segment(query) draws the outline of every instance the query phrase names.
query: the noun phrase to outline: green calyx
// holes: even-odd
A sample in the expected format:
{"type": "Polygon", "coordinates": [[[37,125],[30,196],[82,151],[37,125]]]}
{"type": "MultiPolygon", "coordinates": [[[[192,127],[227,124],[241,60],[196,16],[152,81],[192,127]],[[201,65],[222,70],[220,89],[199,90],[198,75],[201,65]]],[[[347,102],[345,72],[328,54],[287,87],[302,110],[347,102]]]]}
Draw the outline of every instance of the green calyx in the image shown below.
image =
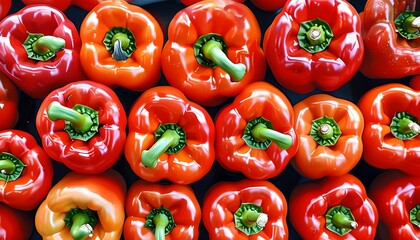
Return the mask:
{"type": "Polygon", "coordinates": [[[118,61],[122,61],[127,60],[136,49],[136,42],[133,33],[129,29],[122,27],[115,27],[108,31],[104,38],[103,43],[108,51],[112,56],[112,58],[118,61]]]}
{"type": "Polygon", "coordinates": [[[98,221],[97,213],[89,209],[71,208],[66,214],[63,220],[65,221],[65,226],[70,229],[70,234],[74,240],[83,240],[89,237],[93,237],[93,231],[98,221]]]}
{"type": "Polygon", "coordinates": [[[315,53],[320,52],[326,49],[329,45],[333,37],[333,33],[328,23],[318,18],[313,20],[302,22],[300,24],[300,28],[297,37],[299,42],[299,46],[301,47],[310,53],[315,53]]]}
{"type": "Polygon", "coordinates": [[[420,126],[419,126],[417,118],[406,112],[399,112],[395,114],[395,115],[392,119],[390,126],[391,132],[396,138],[403,140],[408,140],[413,138],[417,136],[420,132],[420,126]]]}
{"type": "Polygon", "coordinates": [[[163,240],[165,239],[165,235],[169,234],[176,225],[172,214],[168,209],[164,207],[159,207],[161,208],[156,208],[151,210],[150,212],[146,217],[145,228],[146,228],[153,232],[155,237],[154,239],[157,240],[163,240]]]}
{"type": "Polygon", "coordinates": [[[20,177],[23,171],[23,170],[26,166],[21,160],[10,153],[6,152],[1,152],[0,155],[0,180],[7,182],[16,180],[20,177]]]}
{"type": "Polygon", "coordinates": [[[331,231],[341,236],[342,236],[348,233],[352,230],[357,228],[359,226],[358,225],[356,221],[349,208],[339,205],[340,206],[336,206],[329,209],[325,216],[326,220],[326,228],[331,231]]]}
{"type": "Polygon", "coordinates": [[[268,148],[271,143],[273,142],[279,146],[283,150],[290,148],[292,145],[293,140],[290,135],[284,134],[274,130],[271,122],[266,119],[262,117],[258,117],[249,121],[245,127],[243,136],[242,137],[246,144],[252,148],[260,149],[264,149],[268,148]]]}
{"type": "Polygon", "coordinates": [[[66,125],[64,130],[68,133],[71,138],[86,141],[93,137],[98,131],[99,127],[99,119],[97,111],[89,107],[79,104],[74,105],[73,108],[70,108],[62,105],[58,102],[54,100],[49,106],[47,110],[48,117],[53,121],[59,120],[60,119],[65,120],[66,125]]]}
{"type": "Polygon", "coordinates": [[[420,228],[420,204],[417,205],[413,208],[410,210],[409,214],[410,218],[410,222],[416,226],[420,228]]]}
{"type": "Polygon", "coordinates": [[[63,49],[65,45],[65,41],[64,39],[52,36],[44,36],[43,34],[29,33],[25,41],[22,45],[25,49],[28,55],[28,58],[39,61],[46,61],[56,56],[56,52],[57,52],[63,49]]]}
{"type": "Polygon", "coordinates": [[[333,118],[330,118],[326,116],[317,119],[313,119],[311,129],[309,134],[319,145],[324,146],[331,146],[335,145],[341,135],[341,131],[339,126],[333,118]]]}
{"type": "Polygon", "coordinates": [[[245,76],[246,70],[246,66],[241,63],[234,63],[226,56],[227,50],[227,46],[223,39],[221,35],[211,33],[202,36],[196,41],[193,47],[196,59],[199,64],[212,68],[217,67],[217,66],[221,68],[231,76],[235,81],[239,81],[245,76]]]}
{"type": "Polygon", "coordinates": [[[181,127],[176,124],[169,123],[167,124],[161,124],[154,133],[156,142],[154,144],[149,150],[145,150],[141,153],[142,163],[144,165],[147,167],[152,168],[156,167],[159,157],[164,153],[170,154],[174,154],[180,151],[186,144],[186,133],[181,127]]]}
{"type": "Polygon", "coordinates": [[[257,205],[249,203],[242,203],[241,205],[234,214],[235,227],[239,230],[244,233],[248,236],[259,233],[261,231],[262,231],[268,221],[268,215],[262,212],[262,208],[257,205]]]}
{"type": "Polygon", "coordinates": [[[394,21],[397,31],[401,36],[407,39],[414,39],[420,37],[420,11],[404,11],[406,12],[401,12],[401,13],[394,21]]]}

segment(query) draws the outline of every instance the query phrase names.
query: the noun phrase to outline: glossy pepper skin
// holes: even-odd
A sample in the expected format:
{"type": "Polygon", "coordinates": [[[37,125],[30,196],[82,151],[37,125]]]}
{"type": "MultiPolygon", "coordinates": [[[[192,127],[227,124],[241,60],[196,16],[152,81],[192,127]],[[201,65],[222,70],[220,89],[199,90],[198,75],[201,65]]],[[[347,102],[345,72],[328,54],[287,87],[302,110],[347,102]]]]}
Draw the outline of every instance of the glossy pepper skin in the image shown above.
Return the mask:
{"type": "Polygon", "coordinates": [[[340,176],[331,176],[320,179],[302,183],[294,188],[291,194],[289,201],[290,219],[293,226],[302,239],[307,239],[375,239],[376,231],[378,223],[378,213],[375,204],[367,195],[366,191],[362,182],[354,176],[350,174],[345,174],[340,176]]]}
{"type": "Polygon", "coordinates": [[[25,240],[30,239],[34,226],[33,221],[30,216],[28,212],[20,211],[4,204],[0,203],[0,239],[5,240],[25,240]]]}
{"type": "Polygon", "coordinates": [[[216,150],[216,157],[219,163],[225,168],[233,172],[240,172],[250,179],[266,179],[274,177],[281,173],[296,152],[298,147],[298,141],[294,127],[294,112],[291,104],[285,95],[278,89],[272,85],[266,82],[257,82],[251,84],[235,98],[233,102],[227,105],[219,111],[215,119],[216,133],[216,138],[215,142],[216,150]]]}
{"type": "Polygon", "coordinates": [[[111,169],[99,174],[86,174],[70,172],[63,177],[53,187],[45,199],[38,208],[35,217],[35,227],[42,238],[46,240],[57,239],[82,239],[107,240],[119,240],[121,237],[125,218],[124,207],[124,203],[126,195],[126,184],[123,178],[117,171],[111,169]]]}
{"type": "Polygon", "coordinates": [[[420,179],[413,175],[409,175],[397,170],[388,170],[376,177],[370,186],[369,193],[370,198],[375,202],[379,213],[380,223],[378,229],[378,233],[381,238],[385,240],[392,239],[419,239],[420,237],[419,218],[417,214],[420,202],[420,179]]]}
{"type": "Polygon", "coordinates": [[[7,76],[0,72],[0,110],[0,114],[2,117],[0,121],[0,130],[11,129],[15,127],[19,118],[19,98],[20,96],[17,88],[7,76]]]}
{"type": "Polygon", "coordinates": [[[80,27],[80,33],[82,42],[82,46],[80,54],[83,68],[90,79],[108,86],[114,88],[119,86],[134,91],[143,91],[157,84],[160,78],[161,73],[160,69],[161,53],[164,39],[162,30],[156,19],[144,9],[121,0],[115,0],[111,1],[104,1],[91,10],[84,19],[80,27]]]}
{"type": "Polygon", "coordinates": [[[244,179],[236,182],[219,182],[212,186],[207,192],[204,198],[202,207],[203,217],[203,223],[209,234],[209,240],[215,240],[222,239],[229,240],[266,239],[264,240],[275,239],[279,240],[288,239],[289,234],[286,219],[288,208],[286,200],[282,192],[273,184],[267,181],[259,180],[244,179]]]}
{"type": "Polygon", "coordinates": [[[191,100],[205,106],[217,106],[224,102],[227,98],[235,96],[241,92],[249,83],[264,80],[266,69],[264,54],[260,46],[261,36],[261,31],[257,20],[249,8],[242,4],[233,1],[213,0],[205,0],[186,7],[178,12],[172,19],[168,27],[168,40],[165,44],[162,54],[162,70],[169,84],[181,90],[191,100]]]}
{"type": "Polygon", "coordinates": [[[4,18],[8,13],[11,7],[12,0],[2,0],[0,3],[0,19],[4,18]]]}
{"type": "MultiPolygon", "coordinates": [[[[279,9],[284,5],[285,1],[281,0],[268,0],[270,1],[264,0],[250,0],[254,6],[255,5],[258,8],[265,11],[274,11],[279,9]]],[[[179,0],[185,5],[190,5],[198,2],[202,0],[179,0]]],[[[233,0],[233,1],[241,3],[243,3],[246,1],[244,0],[233,0]]]]}
{"type": "Polygon", "coordinates": [[[85,78],[80,62],[79,51],[80,53],[81,44],[78,32],[74,24],[60,11],[54,8],[44,5],[32,5],[23,8],[17,12],[4,18],[0,24],[0,50],[3,54],[0,55],[0,70],[12,80],[16,86],[32,98],[38,99],[42,99],[53,90],[74,81],[80,80],[85,78]]]}
{"type": "Polygon", "coordinates": [[[404,30],[399,29],[395,21],[401,13],[410,12],[415,12],[416,0],[410,0],[406,1],[398,0],[367,0],[363,12],[359,13],[362,19],[362,30],[365,49],[365,53],[363,62],[359,69],[362,74],[370,78],[389,79],[396,79],[408,76],[420,74],[420,38],[416,38],[408,39],[397,32],[404,32],[404,30]]]}
{"type": "Polygon", "coordinates": [[[361,35],[361,22],[357,11],[349,2],[341,0],[300,0],[287,2],[265,32],[263,46],[268,64],[271,69],[276,80],[287,89],[300,94],[305,94],[317,89],[325,91],[335,91],[345,84],[354,76],[362,62],[364,53],[363,41],[361,35]]]}
{"type": "Polygon", "coordinates": [[[48,193],[51,188],[54,173],[51,160],[42,147],[38,145],[35,137],[28,133],[20,130],[13,129],[0,131],[0,201],[11,207],[22,210],[28,211],[33,210],[38,206],[48,193]]]}
{"type": "Polygon", "coordinates": [[[126,136],[127,117],[124,108],[115,92],[109,88],[102,84],[91,81],[78,81],[55,90],[48,95],[40,105],[36,118],[36,128],[41,138],[42,144],[49,156],[55,160],[62,163],[70,169],[77,172],[95,174],[105,171],[114,165],[123,153],[126,136]]]}
{"type": "Polygon", "coordinates": [[[420,93],[403,84],[397,83],[389,83],[374,88],[365,93],[359,100],[358,105],[364,117],[365,123],[365,128],[362,137],[364,148],[363,158],[369,164],[377,168],[384,169],[398,169],[410,174],[419,175],[420,166],[418,160],[420,153],[418,147],[420,143],[418,120],[420,116],[420,93]]]}
{"type": "Polygon", "coordinates": [[[293,106],[295,121],[294,127],[299,138],[300,146],[297,151],[291,162],[297,171],[302,175],[308,178],[320,178],[326,176],[336,176],[344,174],[353,169],[362,157],[363,148],[362,135],[364,127],[364,121],[363,116],[357,105],[347,100],[339,98],[326,94],[316,94],[308,97],[297,103],[293,106]]]}
{"type": "Polygon", "coordinates": [[[199,227],[201,220],[201,208],[192,188],[186,185],[170,184],[165,184],[152,183],[139,180],[130,186],[127,195],[125,207],[127,216],[124,226],[124,239],[130,240],[153,239],[168,239],[199,240],[199,227]]]}
{"type": "Polygon", "coordinates": [[[156,182],[165,179],[177,184],[189,184],[197,181],[203,177],[210,171],[215,159],[214,140],[215,132],[213,120],[206,110],[199,105],[187,99],[181,91],[171,86],[159,86],[150,89],[143,93],[132,105],[128,118],[128,134],[124,152],[129,165],[136,175],[147,181],[156,182]]]}

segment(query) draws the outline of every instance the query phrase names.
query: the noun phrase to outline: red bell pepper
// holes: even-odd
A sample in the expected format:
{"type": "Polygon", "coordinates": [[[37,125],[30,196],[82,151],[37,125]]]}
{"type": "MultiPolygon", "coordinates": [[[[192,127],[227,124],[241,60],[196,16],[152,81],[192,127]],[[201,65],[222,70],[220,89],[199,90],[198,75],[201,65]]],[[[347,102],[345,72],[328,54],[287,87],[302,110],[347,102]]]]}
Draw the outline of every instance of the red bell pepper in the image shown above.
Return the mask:
{"type": "Polygon", "coordinates": [[[388,170],[376,177],[370,186],[369,193],[370,197],[375,203],[379,213],[380,223],[378,229],[379,236],[384,240],[393,239],[420,239],[420,178],[416,176],[406,174],[396,170],[388,170]]]}
{"type": "Polygon", "coordinates": [[[112,1],[104,1],[91,10],[84,19],[80,27],[80,34],[82,42],[82,46],[80,54],[84,69],[89,78],[94,81],[99,82],[113,88],[120,86],[133,91],[144,91],[158,83],[161,75],[161,52],[163,45],[164,38],[163,33],[157,20],[149,13],[144,9],[121,0],[114,0],[112,1]]]}
{"type": "Polygon", "coordinates": [[[34,136],[24,131],[12,129],[0,131],[0,201],[14,208],[27,211],[35,209],[45,197],[49,191],[52,185],[53,173],[53,168],[51,160],[42,147],[38,145],[34,136]]]}
{"type": "Polygon", "coordinates": [[[251,10],[244,5],[233,1],[213,0],[205,0],[189,6],[178,12],[172,19],[168,27],[168,40],[163,48],[162,57],[162,70],[169,84],[181,90],[191,100],[204,106],[218,106],[227,99],[240,93],[249,83],[264,80],[266,69],[264,54],[260,46],[261,34],[259,23],[251,10]]]}
{"type": "Polygon", "coordinates": [[[1,72],[0,73],[0,115],[3,116],[0,121],[0,130],[11,129],[15,127],[19,118],[19,94],[18,90],[8,77],[1,72]]]}
{"type": "Polygon", "coordinates": [[[102,239],[117,240],[121,239],[125,217],[124,206],[126,194],[126,184],[123,177],[115,170],[111,169],[99,174],[86,174],[71,172],[67,174],[54,185],[44,201],[40,205],[36,212],[35,219],[35,226],[39,234],[44,239],[102,239]]]}
{"type": "Polygon", "coordinates": [[[156,182],[165,179],[175,183],[188,184],[198,181],[210,171],[215,159],[214,140],[215,130],[212,118],[204,108],[197,104],[188,100],[182,92],[172,86],[158,86],[148,90],[139,97],[132,106],[128,118],[128,134],[124,152],[129,165],[136,175],[150,182],[156,182]]]}
{"type": "MultiPolygon", "coordinates": [[[[63,11],[67,10],[70,5],[72,5],[72,0],[20,0],[26,5],[36,5],[38,4],[43,5],[47,5],[58,9],[61,11],[63,11]]],[[[85,0],[85,2],[88,2],[92,0],[90,0],[85,0]]]]}
{"type": "Polygon", "coordinates": [[[215,142],[217,159],[220,164],[229,171],[242,173],[247,177],[253,179],[266,179],[274,177],[281,173],[296,152],[298,147],[298,140],[295,131],[293,127],[294,115],[292,106],[286,96],[279,90],[272,85],[266,82],[256,82],[251,84],[235,98],[233,102],[227,105],[222,109],[218,113],[215,120],[216,132],[216,138],[215,142]]]}
{"type": "Polygon", "coordinates": [[[253,239],[264,240],[275,239],[277,240],[288,239],[289,234],[286,219],[288,209],[286,200],[282,192],[273,184],[267,181],[261,180],[256,180],[244,179],[236,182],[220,182],[212,186],[207,192],[204,198],[202,209],[204,226],[208,232],[210,240],[217,240],[221,239],[228,240],[240,240],[253,239]]]}
{"type": "Polygon", "coordinates": [[[345,174],[354,168],[361,158],[363,150],[362,135],[364,127],[364,121],[362,113],[356,105],[352,102],[325,94],[316,94],[308,97],[294,105],[295,127],[296,132],[299,137],[300,146],[297,151],[291,162],[295,169],[302,175],[309,178],[320,178],[326,176],[336,176],[345,174]]]}
{"type": "MultiPolygon", "coordinates": [[[[274,11],[279,9],[284,5],[285,1],[283,0],[250,0],[254,6],[255,5],[258,8],[265,11],[274,11]]],[[[185,5],[191,5],[198,2],[203,1],[201,0],[179,0],[185,5]]],[[[233,1],[241,3],[243,3],[246,1],[244,0],[233,0],[233,1]]]]}
{"type": "Polygon", "coordinates": [[[375,239],[376,231],[378,223],[378,213],[375,205],[372,200],[368,198],[363,183],[353,175],[349,174],[345,174],[340,176],[327,177],[320,179],[302,183],[294,188],[289,199],[290,220],[297,233],[304,239],[360,239],[371,240],[375,239]]]}
{"type": "Polygon", "coordinates": [[[80,80],[85,78],[80,62],[79,52],[81,45],[77,29],[73,23],[65,16],[63,12],[45,5],[32,5],[23,8],[19,11],[4,18],[0,23],[0,66],[0,70],[10,78],[16,85],[20,89],[32,98],[42,99],[53,90],[63,86],[70,82],[80,80]]]}
{"type": "Polygon", "coordinates": [[[123,151],[126,138],[126,132],[127,118],[124,108],[115,92],[109,88],[102,84],[90,81],[78,81],[55,90],[48,95],[40,105],[36,118],[36,127],[42,141],[43,146],[50,157],[55,160],[62,163],[70,169],[77,172],[94,174],[102,172],[113,166],[121,156],[123,151]]]}
{"type": "Polygon", "coordinates": [[[179,185],[175,184],[169,185],[162,185],[139,180],[132,184],[128,191],[125,206],[127,217],[124,226],[124,239],[128,240],[143,239],[151,239],[162,240],[166,239],[199,240],[199,227],[201,219],[201,209],[198,201],[192,188],[186,185],[179,185]]]}
{"type": "Polygon", "coordinates": [[[0,20],[5,17],[8,13],[11,7],[12,0],[2,0],[0,3],[0,20]]]}
{"type": "Polygon", "coordinates": [[[389,83],[374,88],[363,94],[359,101],[358,105],[364,116],[365,124],[365,128],[362,137],[364,147],[363,158],[369,164],[377,168],[384,169],[399,169],[409,174],[420,175],[420,164],[418,160],[420,141],[420,127],[417,122],[420,117],[420,92],[416,91],[405,85],[397,83],[389,83]]]}
{"type": "Polygon", "coordinates": [[[5,240],[25,240],[30,239],[33,230],[34,224],[32,219],[28,212],[20,211],[16,209],[12,208],[0,203],[0,239],[5,240]]]}
{"type": "Polygon", "coordinates": [[[396,79],[408,76],[420,74],[420,32],[419,30],[420,26],[419,21],[420,12],[416,10],[416,0],[367,0],[363,12],[359,13],[362,19],[362,34],[365,48],[365,52],[363,62],[359,69],[362,74],[370,78],[396,79]]]}
{"type": "Polygon", "coordinates": [[[271,69],[276,80],[284,87],[294,92],[302,94],[308,93],[317,88],[326,91],[335,91],[353,78],[362,62],[364,53],[363,41],[361,35],[361,21],[357,11],[347,0],[297,0],[287,2],[265,32],[263,46],[268,64],[271,69]]]}

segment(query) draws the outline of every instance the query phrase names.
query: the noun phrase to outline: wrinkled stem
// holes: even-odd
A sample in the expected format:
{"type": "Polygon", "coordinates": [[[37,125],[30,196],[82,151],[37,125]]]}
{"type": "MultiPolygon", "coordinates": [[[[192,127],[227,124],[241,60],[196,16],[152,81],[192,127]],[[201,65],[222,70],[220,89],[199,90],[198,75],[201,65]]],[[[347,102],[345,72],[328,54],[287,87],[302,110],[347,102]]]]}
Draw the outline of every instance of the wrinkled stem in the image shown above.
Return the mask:
{"type": "Polygon", "coordinates": [[[90,218],[87,214],[83,212],[76,213],[72,218],[73,225],[70,229],[70,233],[74,240],[82,240],[87,238],[88,237],[93,237],[93,228],[89,223],[91,219],[90,218]]]}

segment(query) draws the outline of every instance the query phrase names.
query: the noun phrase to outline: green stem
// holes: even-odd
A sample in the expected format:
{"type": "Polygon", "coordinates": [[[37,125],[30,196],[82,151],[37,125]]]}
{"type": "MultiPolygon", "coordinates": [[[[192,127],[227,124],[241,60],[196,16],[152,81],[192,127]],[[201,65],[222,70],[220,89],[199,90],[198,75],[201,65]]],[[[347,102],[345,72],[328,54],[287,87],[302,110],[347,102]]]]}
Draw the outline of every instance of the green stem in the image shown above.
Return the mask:
{"type": "Polygon", "coordinates": [[[2,174],[9,175],[13,173],[16,169],[16,167],[14,163],[9,159],[2,159],[4,160],[0,160],[0,173],[2,174]]]}
{"type": "Polygon", "coordinates": [[[274,142],[282,149],[287,149],[291,147],[292,143],[292,137],[286,134],[284,134],[269,128],[264,124],[262,123],[258,123],[258,124],[254,126],[251,130],[252,135],[255,140],[263,142],[263,141],[270,140],[274,142]]]}
{"type": "Polygon", "coordinates": [[[175,130],[167,129],[162,135],[154,144],[149,150],[144,150],[141,154],[142,162],[146,167],[153,168],[157,166],[157,163],[159,158],[168,148],[173,147],[179,144],[181,138],[175,130]]]}
{"type": "Polygon", "coordinates": [[[65,40],[64,39],[52,36],[44,36],[42,37],[41,37],[32,44],[32,45],[34,52],[38,53],[39,54],[43,54],[49,51],[56,52],[64,48],[65,44],[65,40]]]}
{"type": "Polygon", "coordinates": [[[112,54],[112,58],[118,61],[122,61],[126,60],[131,56],[124,51],[125,50],[129,47],[130,41],[130,40],[126,34],[120,33],[118,33],[114,35],[112,39],[112,42],[114,46],[114,50],[112,54]]]}
{"type": "Polygon", "coordinates": [[[341,228],[346,228],[353,229],[357,228],[358,225],[357,222],[353,221],[348,218],[346,214],[339,212],[338,212],[334,214],[332,218],[332,222],[336,227],[341,228]]]}
{"type": "Polygon", "coordinates": [[[326,116],[325,116],[312,120],[312,122],[311,129],[309,134],[319,145],[324,146],[332,146],[336,144],[342,133],[341,132],[340,127],[334,119],[326,116]]]}
{"type": "Polygon", "coordinates": [[[329,45],[333,37],[333,33],[331,28],[328,23],[318,18],[317,19],[301,22],[299,30],[297,37],[300,47],[301,47],[310,53],[315,53],[320,52],[326,49],[329,45]]]}
{"type": "Polygon", "coordinates": [[[218,66],[220,67],[230,75],[234,78],[235,81],[240,81],[245,75],[246,71],[246,67],[244,64],[240,63],[235,64],[230,60],[222,50],[223,48],[221,44],[217,41],[213,40],[210,40],[203,45],[203,49],[202,50],[205,57],[213,62],[218,66]]]}
{"type": "Polygon", "coordinates": [[[66,214],[64,218],[65,226],[70,229],[70,234],[74,240],[82,240],[88,237],[93,237],[93,230],[97,223],[98,219],[97,213],[89,209],[71,208],[66,214]]]}
{"type": "Polygon", "coordinates": [[[74,129],[78,132],[84,133],[90,130],[93,124],[93,122],[90,116],[88,115],[82,114],[79,112],[71,108],[62,105],[58,102],[57,101],[53,101],[49,106],[47,110],[48,117],[53,121],[60,119],[68,121],[74,129]]]}
{"type": "Polygon", "coordinates": [[[339,205],[334,207],[333,207],[328,210],[325,216],[326,222],[326,228],[331,231],[337,234],[338,235],[342,236],[357,228],[359,226],[358,225],[353,216],[350,209],[346,207],[339,205]]]}
{"type": "Polygon", "coordinates": [[[407,118],[404,118],[399,121],[398,131],[399,131],[402,133],[408,133],[410,132],[415,134],[419,134],[420,132],[420,127],[418,124],[407,118]]]}
{"type": "Polygon", "coordinates": [[[420,228],[420,204],[417,205],[413,208],[411,209],[409,213],[410,219],[410,221],[411,223],[419,228],[420,228]]]}
{"type": "Polygon", "coordinates": [[[267,214],[255,211],[249,210],[245,210],[247,211],[244,211],[241,217],[241,219],[243,224],[248,227],[252,227],[257,224],[258,225],[262,227],[264,227],[266,224],[268,220],[268,218],[267,214]]]}
{"type": "Polygon", "coordinates": [[[403,28],[409,33],[413,33],[418,31],[420,26],[420,17],[412,16],[410,16],[405,19],[403,23],[403,28]]]}
{"type": "Polygon", "coordinates": [[[70,230],[70,233],[74,240],[82,240],[88,237],[93,237],[93,227],[89,224],[90,220],[90,218],[86,213],[80,212],[76,214],[72,217],[73,224],[70,230]]]}
{"type": "Polygon", "coordinates": [[[394,21],[397,31],[400,35],[401,36],[407,39],[414,39],[420,37],[420,12],[418,11],[403,11],[396,17],[394,21]]]}
{"type": "Polygon", "coordinates": [[[169,219],[168,218],[165,214],[161,213],[157,213],[153,218],[153,221],[155,226],[154,239],[157,240],[164,240],[165,238],[165,230],[169,223],[169,219]]]}
{"type": "Polygon", "coordinates": [[[114,60],[121,61],[127,60],[136,49],[136,42],[133,33],[129,29],[122,27],[114,27],[107,32],[104,38],[103,43],[111,55],[114,60]]]}
{"type": "Polygon", "coordinates": [[[323,29],[321,27],[317,26],[313,26],[307,31],[306,36],[307,34],[307,39],[312,46],[318,45],[325,41],[325,33],[323,29]]]}
{"type": "Polygon", "coordinates": [[[395,114],[395,115],[392,119],[390,126],[391,130],[391,133],[397,138],[402,140],[406,140],[411,139],[417,136],[420,132],[420,127],[418,123],[417,118],[407,112],[399,112],[395,114]]]}

